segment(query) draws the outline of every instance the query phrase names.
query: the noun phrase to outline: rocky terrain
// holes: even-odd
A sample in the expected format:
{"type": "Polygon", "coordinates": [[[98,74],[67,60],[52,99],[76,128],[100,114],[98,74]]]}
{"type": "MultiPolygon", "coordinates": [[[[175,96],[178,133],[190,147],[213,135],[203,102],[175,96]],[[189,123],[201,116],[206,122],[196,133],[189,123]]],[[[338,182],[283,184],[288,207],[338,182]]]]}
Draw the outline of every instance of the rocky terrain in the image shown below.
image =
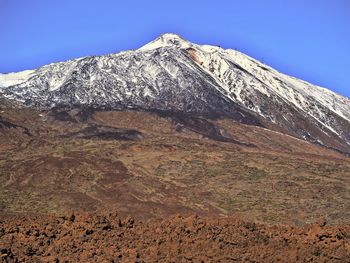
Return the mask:
{"type": "Polygon", "coordinates": [[[116,212],[94,214],[82,213],[76,214],[72,213],[59,216],[36,215],[0,217],[0,257],[3,262],[237,262],[349,262],[350,254],[350,225],[343,225],[335,227],[327,226],[325,221],[321,220],[316,223],[301,227],[279,226],[269,226],[243,220],[236,217],[224,219],[205,218],[196,216],[184,217],[177,215],[167,219],[141,222],[132,218],[121,218],[116,212]]]}

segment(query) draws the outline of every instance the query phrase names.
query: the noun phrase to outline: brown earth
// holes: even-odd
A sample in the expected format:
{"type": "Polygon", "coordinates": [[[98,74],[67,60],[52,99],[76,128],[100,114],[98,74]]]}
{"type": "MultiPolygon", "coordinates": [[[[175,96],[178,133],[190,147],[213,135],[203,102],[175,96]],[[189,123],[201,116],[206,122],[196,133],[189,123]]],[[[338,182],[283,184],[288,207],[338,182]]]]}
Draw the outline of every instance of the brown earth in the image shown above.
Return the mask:
{"type": "Polygon", "coordinates": [[[0,217],[0,257],[3,262],[237,262],[349,262],[350,256],[350,225],[326,226],[324,221],[301,227],[279,226],[269,226],[243,220],[237,217],[224,218],[205,218],[196,216],[184,217],[177,215],[167,219],[159,220],[154,219],[144,222],[138,221],[131,218],[121,218],[115,213],[103,213],[95,214],[81,213],[75,214],[71,213],[64,216],[45,215],[41,216],[10,216],[0,217]]]}
{"type": "Polygon", "coordinates": [[[348,223],[350,218],[350,158],[341,154],[277,132],[260,127],[244,125],[228,119],[210,119],[199,117],[163,114],[135,111],[97,111],[77,109],[69,110],[58,109],[52,112],[39,112],[34,110],[13,108],[4,110],[0,117],[9,126],[0,129],[0,180],[0,211],[8,212],[51,213],[71,210],[95,211],[99,208],[116,209],[123,215],[130,215],[138,219],[161,218],[178,213],[185,215],[197,214],[205,216],[215,215],[224,217],[238,214],[265,223],[287,223],[299,225],[312,222],[321,216],[326,217],[330,224],[348,223]]]}
{"type": "Polygon", "coordinates": [[[332,261],[345,262],[349,253],[350,193],[350,158],[343,154],[266,128],[241,124],[232,120],[176,114],[138,111],[101,111],[83,108],[42,111],[1,104],[0,109],[0,241],[0,250],[4,262],[14,260],[33,262],[40,260],[52,262],[58,254],[61,263],[66,259],[75,262],[79,258],[89,261],[111,262],[112,258],[118,261],[146,261],[235,261],[261,262],[282,261],[332,261]],[[51,214],[64,214],[71,210],[77,211],[76,218],[71,222],[68,217],[55,216],[51,214]],[[308,225],[324,217],[330,226],[308,225]],[[125,218],[136,218],[130,228],[125,218]],[[101,211],[118,211],[118,217],[101,211]]]}

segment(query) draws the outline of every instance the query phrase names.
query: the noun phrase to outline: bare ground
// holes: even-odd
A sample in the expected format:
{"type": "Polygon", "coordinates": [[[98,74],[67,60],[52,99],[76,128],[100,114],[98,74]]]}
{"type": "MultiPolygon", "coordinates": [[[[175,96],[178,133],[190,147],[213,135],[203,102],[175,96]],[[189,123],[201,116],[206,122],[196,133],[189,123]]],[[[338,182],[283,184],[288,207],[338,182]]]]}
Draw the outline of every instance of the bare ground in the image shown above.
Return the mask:
{"type": "Polygon", "coordinates": [[[73,109],[49,112],[9,107],[1,111],[0,144],[0,252],[3,262],[56,262],[76,262],[80,258],[84,262],[147,262],[151,261],[180,262],[190,261],[197,262],[239,261],[252,262],[349,262],[350,182],[350,158],[345,155],[266,128],[246,125],[227,119],[216,119],[135,111],[104,111],[73,109]],[[322,217],[328,222],[326,227],[323,221],[315,224],[322,217]],[[66,212],[72,210],[76,213],[73,217],[66,212]],[[104,211],[119,211],[111,214],[104,211]]]}
{"type": "Polygon", "coordinates": [[[205,218],[196,216],[184,217],[177,215],[167,219],[159,220],[154,219],[143,222],[129,218],[120,218],[116,212],[94,214],[82,213],[75,214],[71,213],[64,216],[8,216],[0,218],[0,257],[3,262],[238,262],[349,262],[350,254],[350,225],[341,225],[336,227],[326,226],[324,221],[301,227],[279,226],[269,226],[243,220],[237,217],[223,219],[205,218]]]}

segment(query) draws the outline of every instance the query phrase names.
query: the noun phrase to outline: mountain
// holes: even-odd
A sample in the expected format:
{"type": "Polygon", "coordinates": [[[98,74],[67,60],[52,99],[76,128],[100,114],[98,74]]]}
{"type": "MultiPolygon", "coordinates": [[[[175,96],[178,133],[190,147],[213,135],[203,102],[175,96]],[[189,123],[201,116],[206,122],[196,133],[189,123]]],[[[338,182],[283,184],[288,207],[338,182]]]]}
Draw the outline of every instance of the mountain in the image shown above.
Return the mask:
{"type": "Polygon", "coordinates": [[[215,47],[192,44],[178,36],[166,34],[137,50],[97,57],[89,57],[48,65],[36,70],[0,75],[0,213],[29,213],[33,214],[64,213],[70,210],[92,212],[117,210],[121,216],[131,216],[137,219],[164,218],[175,214],[225,217],[238,214],[260,222],[291,224],[303,224],[313,222],[323,215],[331,225],[349,222],[350,158],[343,153],[350,153],[348,142],[349,127],[347,99],[329,91],[286,76],[240,53],[215,47]]]}
{"type": "Polygon", "coordinates": [[[346,153],[350,153],[350,100],[328,90],[283,74],[264,64],[237,51],[214,46],[194,44],[175,34],[165,34],[137,50],[133,50],[102,56],[92,56],[47,65],[35,70],[0,75],[0,94],[27,106],[46,109],[61,107],[89,106],[102,109],[123,109],[127,108],[173,112],[182,112],[198,115],[214,117],[228,117],[243,123],[256,125],[275,130],[346,153]]]}

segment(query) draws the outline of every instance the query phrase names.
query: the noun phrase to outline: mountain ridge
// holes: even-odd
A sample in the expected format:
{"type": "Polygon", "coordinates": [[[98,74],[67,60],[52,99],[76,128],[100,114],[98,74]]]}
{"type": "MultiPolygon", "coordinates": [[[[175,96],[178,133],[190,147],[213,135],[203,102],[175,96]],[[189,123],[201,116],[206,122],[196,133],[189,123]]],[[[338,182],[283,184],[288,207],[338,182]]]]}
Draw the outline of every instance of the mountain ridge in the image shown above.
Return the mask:
{"type": "Polygon", "coordinates": [[[215,114],[229,116],[241,122],[256,123],[266,123],[267,127],[277,125],[286,133],[315,143],[350,152],[350,100],[332,91],[286,75],[252,58],[232,49],[223,49],[217,46],[201,45],[194,44],[175,34],[167,33],[136,50],[131,50],[100,56],[91,56],[50,64],[37,69],[16,73],[0,75],[0,94],[29,106],[48,108],[63,106],[88,105],[98,107],[123,108],[138,108],[187,112],[198,114],[215,114]]]}

